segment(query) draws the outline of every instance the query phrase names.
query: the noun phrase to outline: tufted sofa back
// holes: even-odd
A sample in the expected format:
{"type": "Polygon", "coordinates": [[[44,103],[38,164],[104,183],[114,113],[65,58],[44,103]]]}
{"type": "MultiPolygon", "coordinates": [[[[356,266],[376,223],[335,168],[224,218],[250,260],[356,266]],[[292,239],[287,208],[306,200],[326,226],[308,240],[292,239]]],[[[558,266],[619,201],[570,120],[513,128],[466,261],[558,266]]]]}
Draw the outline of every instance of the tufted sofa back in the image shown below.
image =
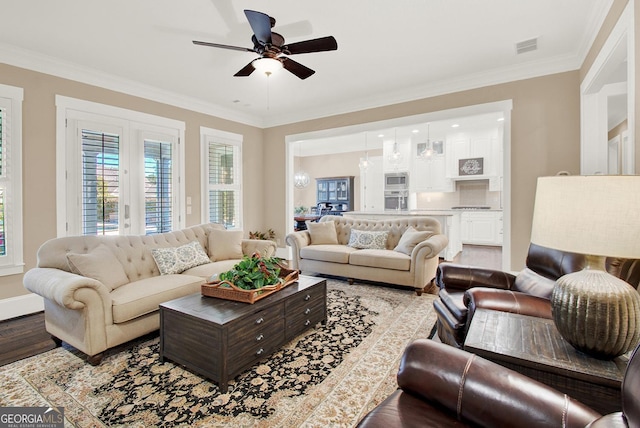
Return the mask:
{"type": "Polygon", "coordinates": [[[398,219],[388,220],[377,220],[348,218],[341,216],[333,216],[329,215],[321,218],[318,222],[334,221],[335,223],[337,234],[339,244],[344,245],[348,244],[352,229],[368,231],[389,231],[386,245],[388,249],[393,249],[398,243],[405,230],[411,226],[417,230],[422,231],[427,231],[434,235],[441,233],[441,225],[436,219],[429,217],[406,217],[398,219]]]}
{"type": "Polygon", "coordinates": [[[210,255],[208,237],[209,232],[214,229],[224,229],[223,224],[209,223],[171,232],[150,235],[130,236],[115,235],[111,236],[75,236],[56,238],[46,241],[39,249],[37,255],[37,265],[41,268],[55,268],[70,271],[66,253],[86,254],[101,244],[105,244],[113,253],[122,265],[126,274],[130,281],[161,275],[151,253],[152,248],[180,246],[196,240],[201,244],[207,254],[210,255]]]}

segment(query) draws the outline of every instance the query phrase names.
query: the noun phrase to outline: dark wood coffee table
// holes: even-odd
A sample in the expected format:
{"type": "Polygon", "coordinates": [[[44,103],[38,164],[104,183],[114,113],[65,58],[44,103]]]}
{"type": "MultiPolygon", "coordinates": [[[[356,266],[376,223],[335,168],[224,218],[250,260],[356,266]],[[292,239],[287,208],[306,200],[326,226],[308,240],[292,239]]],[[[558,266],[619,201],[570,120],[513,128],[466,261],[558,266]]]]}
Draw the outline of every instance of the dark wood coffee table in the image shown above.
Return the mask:
{"type": "Polygon", "coordinates": [[[552,320],[491,310],[477,309],[474,315],[464,345],[464,349],[544,383],[578,400],[603,414],[621,411],[621,383],[628,360],[628,356],[619,357],[614,360],[600,360],[579,352],[561,337],[552,320]]]}
{"type": "Polygon", "coordinates": [[[298,281],[271,295],[251,304],[203,296],[198,293],[160,304],[160,357],[162,361],[169,359],[186,367],[195,372],[216,382],[224,394],[227,390],[228,381],[280,348],[285,343],[319,322],[327,323],[326,279],[301,276],[298,281]]]}

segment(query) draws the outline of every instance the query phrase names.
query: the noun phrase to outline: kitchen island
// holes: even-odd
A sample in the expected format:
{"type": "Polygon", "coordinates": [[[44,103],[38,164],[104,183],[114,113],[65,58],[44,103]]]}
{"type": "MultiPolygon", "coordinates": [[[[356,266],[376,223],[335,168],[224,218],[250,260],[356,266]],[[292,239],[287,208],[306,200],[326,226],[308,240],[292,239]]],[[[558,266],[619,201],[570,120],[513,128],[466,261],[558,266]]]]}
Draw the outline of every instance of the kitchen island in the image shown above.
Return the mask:
{"type": "Polygon", "coordinates": [[[390,220],[405,217],[429,217],[434,218],[440,222],[441,226],[441,232],[447,236],[449,240],[447,247],[438,255],[446,261],[452,261],[457,254],[462,251],[460,212],[455,210],[395,210],[393,211],[374,211],[370,212],[356,211],[352,211],[343,213],[343,217],[354,218],[384,220],[390,220]]]}

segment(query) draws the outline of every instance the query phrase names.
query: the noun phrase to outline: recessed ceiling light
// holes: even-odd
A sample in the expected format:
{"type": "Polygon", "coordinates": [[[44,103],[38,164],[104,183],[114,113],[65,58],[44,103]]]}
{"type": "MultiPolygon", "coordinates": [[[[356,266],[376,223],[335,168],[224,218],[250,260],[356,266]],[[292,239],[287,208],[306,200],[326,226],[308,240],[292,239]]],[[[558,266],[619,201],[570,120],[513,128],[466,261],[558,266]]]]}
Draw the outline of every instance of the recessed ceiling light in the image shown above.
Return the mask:
{"type": "Polygon", "coordinates": [[[379,138],[383,138],[384,136],[384,134],[379,134],[378,136],[379,138]]]}
{"type": "Polygon", "coordinates": [[[497,121],[499,122],[504,121],[504,118],[500,117],[502,118],[498,118],[497,121]]]}
{"type": "Polygon", "coordinates": [[[413,131],[412,129],[412,133],[419,133],[419,130],[418,129],[414,129],[413,131]]]}
{"type": "Polygon", "coordinates": [[[459,127],[459,124],[455,124],[451,125],[452,128],[456,128],[459,127]]]}

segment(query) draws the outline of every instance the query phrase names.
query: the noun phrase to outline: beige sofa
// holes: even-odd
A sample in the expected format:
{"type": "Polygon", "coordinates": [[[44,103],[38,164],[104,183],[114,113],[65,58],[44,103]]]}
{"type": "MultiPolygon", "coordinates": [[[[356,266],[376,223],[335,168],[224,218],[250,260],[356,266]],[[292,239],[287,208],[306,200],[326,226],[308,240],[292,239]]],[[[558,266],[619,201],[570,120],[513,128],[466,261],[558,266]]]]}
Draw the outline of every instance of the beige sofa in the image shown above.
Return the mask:
{"type": "Polygon", "coordinates": [[[211,223],[166,233],[144,236],[80,236],[56,238],[45,242],[38,251],[37,267],[30,270],[24,275],[24,286],[30,291],[44,297],[46,329],[57,342],[64,341],[88,355],[88,361],[95,365],[101,361],[103,351],[158,329],[159,325],[159,303],[197,292],[204,280],[213,274],[228,270],[244,256],[258,252],[265,256],[273,256],[277,245],[272,241],[242,239],[242,231],[226,231],[222,225],[211,223]]]}
{"type": "Polygon", "coordinates": [[[308,230],[295,232],[286,236],[286,243],[292,247],[292,268],[311,272],[348,278],[351,282],[356,279],[387,283],[413,288],[419,295],[428,288],[435,275],[439,261],[438,254],[448,243],[447,237],[441,233],[440,223],[435,219],[427,217],[409,217],[393,220],[375,220],[355,219],[338,216],[324,216],[316,223],[308,223],[308,230]]]}

